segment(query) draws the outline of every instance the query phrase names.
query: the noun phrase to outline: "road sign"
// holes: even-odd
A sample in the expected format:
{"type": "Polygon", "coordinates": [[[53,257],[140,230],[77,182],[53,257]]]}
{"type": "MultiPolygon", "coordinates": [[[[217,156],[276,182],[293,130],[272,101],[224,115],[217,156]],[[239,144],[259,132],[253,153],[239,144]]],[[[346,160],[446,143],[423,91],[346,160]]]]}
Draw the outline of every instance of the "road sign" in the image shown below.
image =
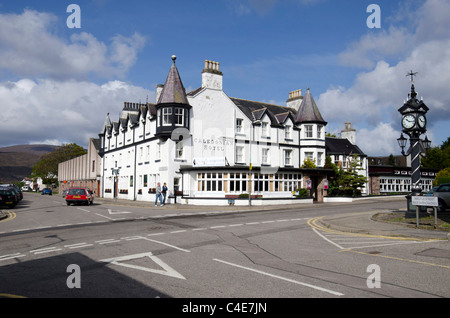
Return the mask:
{"type": "Polygon", "coordinates": [[[412,204],[416,206],[439,207],[438,206],[438,198],[433,196],[411,196],[412,200],[412,204]]]}

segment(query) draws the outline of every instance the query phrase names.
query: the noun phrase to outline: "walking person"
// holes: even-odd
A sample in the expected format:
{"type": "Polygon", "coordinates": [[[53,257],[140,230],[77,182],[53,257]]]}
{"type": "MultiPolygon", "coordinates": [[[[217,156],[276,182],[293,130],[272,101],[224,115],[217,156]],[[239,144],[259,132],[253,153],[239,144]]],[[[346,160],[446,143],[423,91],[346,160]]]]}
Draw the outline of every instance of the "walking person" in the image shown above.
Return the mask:
{"type": "Polygon", "coordinates": [[[168,189],[166,183],[164,182],[162,189],[163,201],[163,205],[165,205],[166,197],[168,189]]]}
{"type": "Polygon", "coordinates": [[[160,182],[157,183],[156,191],[155,206],[157,206],[157,203],[159,197],[160,202],[160,206],[163,206],[162,200],[161,187],[160,182]]]}

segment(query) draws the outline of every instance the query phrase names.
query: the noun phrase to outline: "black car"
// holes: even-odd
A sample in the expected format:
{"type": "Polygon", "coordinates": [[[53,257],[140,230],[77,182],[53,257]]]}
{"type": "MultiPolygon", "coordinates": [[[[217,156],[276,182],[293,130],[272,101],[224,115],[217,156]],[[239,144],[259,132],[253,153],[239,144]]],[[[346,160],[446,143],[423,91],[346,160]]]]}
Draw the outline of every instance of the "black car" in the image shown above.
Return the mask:
{"type": "Polygon", "coordinates": [[[0,188],[0,206],[6,206],[9,208],[13,208],[17,205],[18,201],[18,199],[17,195],[12,189],[8,188],[0,188]]]}
{"type": "Polygon", "coordinates": [[[21,201],[23,198],[23,194],[18,188],[14,187],[7,187],[7,189],[8,189],[15,193],[17,198],[17,201],[21,201]]]}
{"type": "Polygon", "coordinates": [[[438,211],[443,213],[446,209],[450,207],[450,183],[446,183],[439,186],[438,186],[436,190],[434,191],[433,196],[438,197],[438,211]]]}

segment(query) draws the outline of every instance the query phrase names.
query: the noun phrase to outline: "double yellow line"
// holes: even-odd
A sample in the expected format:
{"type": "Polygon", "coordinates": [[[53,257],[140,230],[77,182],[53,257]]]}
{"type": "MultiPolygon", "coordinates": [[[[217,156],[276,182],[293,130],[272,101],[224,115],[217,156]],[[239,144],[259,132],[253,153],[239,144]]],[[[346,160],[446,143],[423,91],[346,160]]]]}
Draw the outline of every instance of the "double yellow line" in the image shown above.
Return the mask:
{"type": "Polygon", "coordinates": [[[11,211],[6,211],[7,217],[5,219],[1,220],[0,219],[0,223],[1,223],[5,222],[10,221],[15,218],[16,218],[16,213],[11,211]]]}
{"type": "MultiPolygon", "coordinates": [[[[427,239],[408,237],[399,237],[389,236],[375,235],[356,233],[333,230],[317,223],[325,216],[313,218],[308,220],[307,224],[313,228],[317,230],[329,233],[338,234],[349,236],[362,237],[385,238],[389,239],[398,240],[419,241],[428,242],[439,241],[439,239],[427,239]]],[[[450,266],[420,261],[418,260],[405,259],[386,255],[373,254],[361,251],[357,251],[350,249],[343,249],[338,252],[346,252],[353,253],[375,257],[383,258],[405,262],[443,268],[450,269],[450,266]]]]}

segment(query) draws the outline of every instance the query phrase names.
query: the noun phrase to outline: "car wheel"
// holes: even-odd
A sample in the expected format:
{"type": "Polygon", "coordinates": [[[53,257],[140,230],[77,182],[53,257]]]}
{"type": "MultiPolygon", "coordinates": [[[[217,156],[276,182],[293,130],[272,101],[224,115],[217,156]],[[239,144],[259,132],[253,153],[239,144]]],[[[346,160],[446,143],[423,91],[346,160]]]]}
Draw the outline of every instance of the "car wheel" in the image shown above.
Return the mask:
{"type": "Polygon", "coordinates": [[[66,201],[67,206],[70,206],[70,202],[66,201]]]}

